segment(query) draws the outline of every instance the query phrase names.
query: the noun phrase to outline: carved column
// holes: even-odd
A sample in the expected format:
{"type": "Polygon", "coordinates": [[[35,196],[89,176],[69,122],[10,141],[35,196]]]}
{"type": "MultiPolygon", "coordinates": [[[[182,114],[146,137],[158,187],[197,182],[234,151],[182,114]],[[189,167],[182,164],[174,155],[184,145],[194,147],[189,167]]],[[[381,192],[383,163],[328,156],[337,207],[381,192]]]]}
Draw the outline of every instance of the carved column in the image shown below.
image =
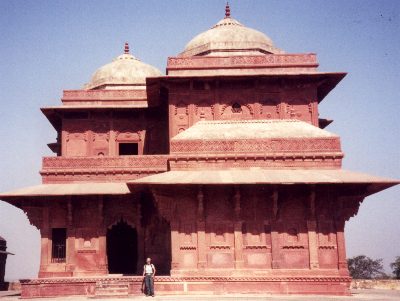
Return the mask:
{"type": "Polygon", "coordinates": [[[145,236],[144,229],[141,225],[141,206],[139,202],[137,202],[137,211],[135,221],[137,232],[137,239],[138,247],[137,245],[138,252],[137,273],[141,273],[143,268],[143,265],[145,261],[145,243],[144,245],[145,240],[145,236]]]}
{"type": "Polygon", "coordinates": [[[103,196],[99,196],[98,199],[98,211],[99,227],[100,231],[98,232],[99,248],[99,260],[100,264],[99,268],[101,273],[107,274],[108,272],[107,252],[106,241],[106,229],[104,223],[104,203],[103,196]]]}
{"type": "Polygon", "coordinates": [[[340,275],[349,276],[347,261],[346,256],[345,239],[344,230],[346,221],[356,214],[357,214],[360,204],[365,197],[362,195],[345,195],[337,198],[335,212],[335,222],[337,243],[338,261],[338,267],[340,275]]]}
{"type": "Polygon", "coordinates": [[[316,101],[314,101],[310,103],[310,107],[312,118],[313,125],[318,127],[319,126],[318,113],[318,102],[316,101]]]}
{"type": "Polygon", "coordinates": [[[137,237],[138,247],[137,245],[138,252],[137,273],[141,274],[145,260],[145,245],[144,243],[145,239],[145,235],[144,228],[140,226],[138,226],[136,227],[137,231],[137,237]]]}
{"type": "Polygon", "coordinates": [[[49,225],[49,210],[48,206],[44,205],[42,209],[42,221],[40,229],[41,235],[41,253],[40,266],[39,277],[46,277],[46,275],[42,273],[47,272],[47,268],[51,261],[51,245],[49,237],[51,236],[49,225]]]}
{"type": "Polygon", "coordinates": [[[107,258],[106,235],[106,230],[102,228],[99,232],[99,256],[100,254],[99,263],[100,263],[99,268],[101,273],[108,274],[108,262],[107,258]]]}
{"type": "Polygon", "coordinates": [[[66,248],[67,254],[66,262],[67,266],[67,271],[73,273],[73,272],[75,268],[75,229],[73,223],[73,207],[71,199],[71,197],[68,197],[67,204],[67,240],[66,244],[67,244],[66,248]]]}
{"type": "Polygon", "coordinates": [[[273,215],[271,225],[271,253],[272,259],[271,261],[272,265],[272,269],[279,269],[280,262],[279,235],[279,230],[277,222],[278,216],[278,203],[279,199],[278,188],[274,187],[271,197],[273,204],[273,215]]]}
{"type": "Polygon", "coordinates": [[[241,203],[240,205],[241,199],[240,189],[237,185],[235,188],[234,203],[235,216],[234,233],[234,245],[235,265],[235,269],[239,269],[243,268],[244,264],[243,255],[243,243],[242,226],[243,222],[244,221],[240,220],[241,216],[241,203]]]}
{"type": "Polygon", "coordinates": [[[180,255],[179,230],[179,218],[175,199],[171,196],[160,195],[154,188],[151,191],[155,200],[157,204],[158,209],[162,217],[163,217],[170,223],[171,237],[171,274],[172,274],[179,269],[180,255]]]}
{"type": "Polygon", "coordinates": [[[179,222],[177,221],[172,221],[172,219],[170,223],[171,227],[171,270],[175,270],[179,269],[179,242],[179,222]]]}
{"type": "Polygon", "coordinates": [[[207,262],[206,257],[206,243],[205,228],[204,205],[204,196],[203,189],[200,185],[197,195],[198,206],[197,211],[197,243],[198,257],[198,261],[197,268],[201,270],[204,270],[206,266],[207,262]]]}
{"type": "Polygon", "coordinates": [[[348,275],[348,268],[346,256],[345,241],[344,230],[345,224],[345,220],[343,219],[337,219],[335,220],[337,235],[336,234],[337,240],[338,260],[338,265],[339,273],[346,275],[348,275]]]}
{"type": "Polygon", "coordinates": [[[111,156],[115,156],[118,154],[117,151],[116,133],[114,121],[114,118],[111,118],[110,123],[109,142],[109,155],[111,156]]]}
{"type": "Polygon", "coordinates": [[[318,254],[318,243],[316,229],[317,231],[317,223],[315,217],[315,188],[316,187],[312,186],[309,198],[309,216],[307,222],[308,235],[309,257],[310,265],[310,269],[318,269],[319,267],[318,254]]]}
{"type": "Polygon", "coordinates": [[[317,224],[315,220],[309,220],[307,221],[308,235],[309,255],[310,265],[310,269],[317,269],[319,268],[318,255],[318,247],[316,230],[317,224]]]}

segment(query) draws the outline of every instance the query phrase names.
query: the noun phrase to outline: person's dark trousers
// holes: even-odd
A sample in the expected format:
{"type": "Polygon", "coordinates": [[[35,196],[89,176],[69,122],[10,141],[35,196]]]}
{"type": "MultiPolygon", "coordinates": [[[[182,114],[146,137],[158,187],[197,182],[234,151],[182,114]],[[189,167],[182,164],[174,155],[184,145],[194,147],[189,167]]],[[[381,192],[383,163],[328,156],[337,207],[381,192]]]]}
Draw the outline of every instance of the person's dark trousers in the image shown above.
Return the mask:
{"type": "Polygon", "coordinates": [[[154,285],[152,275],[146,275],[145,278],[145,282],[147,295],[152,296],[154,295],[154,285]]]}

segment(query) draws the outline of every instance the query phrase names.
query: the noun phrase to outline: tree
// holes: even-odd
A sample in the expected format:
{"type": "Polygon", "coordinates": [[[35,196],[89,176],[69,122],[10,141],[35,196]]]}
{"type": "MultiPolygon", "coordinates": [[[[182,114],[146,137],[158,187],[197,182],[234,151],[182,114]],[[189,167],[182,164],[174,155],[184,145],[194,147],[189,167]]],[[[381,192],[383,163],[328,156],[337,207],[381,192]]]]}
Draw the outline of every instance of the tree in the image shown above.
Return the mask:
{"type": "Polygon", "coordinates": [[[386,276],[383,269],[382,259],[378,259],[374,260],[364,255],[360,255],[347,259],[348,266],[351,277],[355,279],[366,279],[381,278],[386,276]]]}
{"type": "Polygon", "coordinates": [[[396,260],[390,264],[391,269],[392,267],[393,274],[394,274],[396,279],[400,279],[400,256],[398,256],[394,259],[396,260]]]}

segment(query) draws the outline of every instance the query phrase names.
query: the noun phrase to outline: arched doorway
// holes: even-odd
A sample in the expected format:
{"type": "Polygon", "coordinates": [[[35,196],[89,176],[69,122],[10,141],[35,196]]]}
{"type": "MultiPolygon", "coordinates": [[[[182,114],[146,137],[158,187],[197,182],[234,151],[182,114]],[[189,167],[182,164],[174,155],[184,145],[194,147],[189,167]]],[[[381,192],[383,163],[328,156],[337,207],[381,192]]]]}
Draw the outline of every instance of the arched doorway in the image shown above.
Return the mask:
{"type": "Polygon", "coordinates": [[[136,274],[137,266],[138,255],[137,244],[137,231],[125,222],[122,220],[107,230],[107,250],[108,266],[108,270],[110,274],[136,274]]]}

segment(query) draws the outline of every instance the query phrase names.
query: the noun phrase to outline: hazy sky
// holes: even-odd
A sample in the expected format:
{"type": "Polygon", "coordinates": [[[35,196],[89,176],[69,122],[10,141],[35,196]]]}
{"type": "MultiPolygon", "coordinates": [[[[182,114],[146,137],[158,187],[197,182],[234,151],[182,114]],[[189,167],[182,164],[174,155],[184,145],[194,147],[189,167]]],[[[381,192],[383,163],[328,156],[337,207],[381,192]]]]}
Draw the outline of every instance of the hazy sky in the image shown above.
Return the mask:
{"type": "MultiPolygon", "coordinates": [[[[0,137],[0,192],[40,183],[41,157],[53,155],[45,144],[55,141],[56,132],[40,112],[39,107],[59,104],[63,89],[80,89],[97,68],[109,62],[123,51],[123,42],[129,41],[133,55],[165,71],[167,57],[180,53],[187,42],[197,34],[211,27],[224,16],[225,1],[216,0],[182,1],[36,1],[1,0],[0,5],[0,95],[1,116],[0,137]]],[[[267,34],[278,47],[290,53],[317,52],[321,71],[345,71],[349,73],[341,83],[325,99],[320,106],[321,116],[336,120],[327,129],[341,136],[345,153],[344,168],[394,178],[400,178],[399,134],[400,94],[400,1],[348,1],[287,1],[281,0],[239,1],[230,1],[232,16],[244,24],[267,34]]],[[[376,258],[383,258],[386,266],[400,253],[400,187],[395,187],[367,198],[361,206],[359,214],[346,224],[346,233],[348,256],[363,254],[376,258]]],[[[8,204],[0,201],[0,235],[7,239],[9,251],[16,253],[7,260],[6,279],[36,277],[39,265],[39,233],[28,221],[24,213],[8,204]]]]}

